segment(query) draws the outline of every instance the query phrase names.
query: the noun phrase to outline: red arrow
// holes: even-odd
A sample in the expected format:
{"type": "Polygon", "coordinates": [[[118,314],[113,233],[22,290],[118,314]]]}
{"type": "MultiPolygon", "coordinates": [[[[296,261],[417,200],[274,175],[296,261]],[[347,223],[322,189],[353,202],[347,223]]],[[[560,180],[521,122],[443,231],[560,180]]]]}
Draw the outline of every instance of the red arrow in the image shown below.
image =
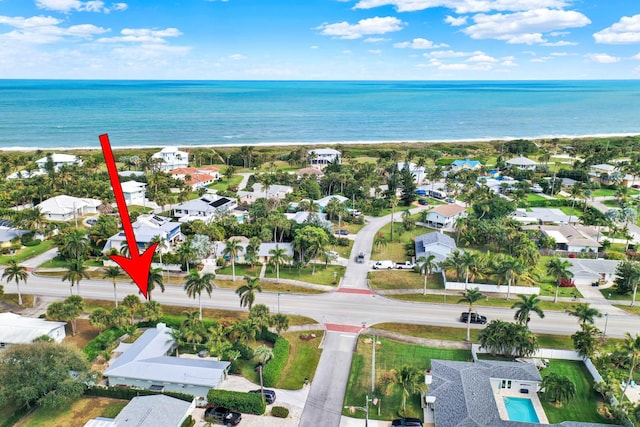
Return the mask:
{"type": "Polygon", "coordinates": [[[155,250],[158,244],[156,243],[148,248],[140,255],[131,223],[120,182],[109,139],[107,133],[99,136],[100,141],[119,212],[131,258],[117,255],[110,255],[109,257],[123,268],[136,284],[146,299],[148,291],[148,279],[150,267],[155,250]]]}

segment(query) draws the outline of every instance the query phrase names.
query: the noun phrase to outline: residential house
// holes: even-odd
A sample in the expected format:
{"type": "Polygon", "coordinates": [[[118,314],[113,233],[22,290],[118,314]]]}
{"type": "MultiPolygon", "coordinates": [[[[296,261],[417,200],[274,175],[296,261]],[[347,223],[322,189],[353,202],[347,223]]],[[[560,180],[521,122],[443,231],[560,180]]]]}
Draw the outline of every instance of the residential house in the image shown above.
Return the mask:
{"type": "Polygon", "coordinates": [[[26,179],[38,176],[41,176],[46,174],[46,172],[42,172],[38,169],[34,170],[22,170],[9,174],[6,178],[7,180],[16,179],[26,179]]]}
{"type": "Polygon", "coordinates": [[[520,156],[506,161],[507,169],[531,170],[535,170],[538,165],[539,164],[535,161],[523,156],[520,156]]]}
{"type": "MultiPolygon", "coordinates": [[[[294,252],[292,243],[288,242],[268,242],[266,243],[261,243],[258,249],[256,262],[257,261],[264,264],[268,263],[271,256],[269,252],[277,246],[281,249],[285,249],[287,255],[293,257],[294,252]]],[[[245,264],[249,262],[245,259],[246,249],[249,244],[249,239],[243,236],[237,236],[231,237],[227,240],[235,239],[239,240],[239,244],[242,248],[239,252],[235,259],[235,263],[240,264],[245,264]]],[[[219,241],[213,243],[213,247],[212,252],[216,258],[220,257],[230,262],[229,256],[223,254],[226,246],[226,241],[219,241]]]]}
{"type": "Polygon", "coordinates": [[[22,230],[11,227],[10,226],[0,225],[0,248],[6,248],[11,246],[11,241],[27,233],[27,230],[22,230]]]}
{"type": "Polygon", "coordinates": [[[184,168],[188,167],[188,153],[180,150],[176,147],[165,147],[159,152],[152,155],[152,159],[159,161],[159,170],[166,172],[179,168],[184,168]]]}
{"type": "Polygon", "coordinates": [[[102,417],[90,420],[83,427],[181,427],[186,418],[195,410],[195,401],[189,402],[161,394],[156,395],[142,396],[135,396],[119,413],[114,419],[102,417]]]}
{"type": "Polygon", "coordinates": [[[342,164],[341,152],[337,150],[328,148],[319,148],[317,149],[309,150],[307,154],[308,161],[311,166],[315,166],[321,169],[327,165],[331,163],[342,164]]]}
{"type": "MultiPolygon", "coordinates": [[[[160,236],[167,241],[168,246],[170,246],[184,239],[180,229],[180,223],[174,222],[169,218],[151,214],[144,214],[139,216],[132,226],[138,247],[141,252],[147,248],[155,237],[160,236]]],[[[103,253],[107,253],[112,249],[120,251],[123,246],[127,246],[126,237],[123,231],[109,238],[103,249],[103,253]]],[[[161,250],[164,252],[171,250],[167,247],[161,250]]]]}
{"type": "Polygon", "coordinates": [[[567,224],[571,223],[574,224],[579,222],[580,218],[576,215],[568,215],[558,208],[530,208],[530,210],[522,209],[517,209],[513,216],[514,219],[524,223],[551,224],[567,224]]]}
{"type": "Polygon", "coordinates": [[[620,262],[619,260],[593,259],[582,258],[568,258],[562,260],[567,260],[572,265],[569,269],[573,274],[573,280],[578,284],[591,284],[595,282],[602,282],[606,283],[611,282],[615,279],[617,268],[620,262]]]}
{"type": "Polygon", "coordinates": [[[332,199],[336,199],[341,204],[349,200],[348,198],[340,195],[331,195],[314,201],[314,202],[318,207],[318,211],[320,212],[324,212],[324,210],[329,203],[332,199]]]}
{"type": "Polygon", "coordinates": [[[208,223],[217,218],[223,217],[231,213],[231,211],[237,207],[237,199],[214,195],[206,194],[196,199],[190,200],[179,205],[174,210],[174,216],[178,218],[180,222],[186,222],[193,221],[198,219],[208,223]]]}
{"type": "Polygon", "coordinates": [[[272,242],[267,242],[260,245],[258,252],[258,260],[260,263],[267,264],[271,257],[271,251],[277,248],[280,249],[284,249],[286,254],[293,259],[294,254],[293,243],[283,242],[278,243],[272,242]]]}
{"type": "Polygon", "coordinates": [[[178,392],[190,394],[196,397],[205,397],[210,389],[218,388],[227,376],[230,363],[225,361],[216,361],[208,359],[178,358],[169,355],[177,344],[171,335],[172,329],[160,322],[155,328],[148,329],[132,344],[121,343],[114,351],[114,355],[104,373],[109,386],[123,386],[136,388],[178,392]]]}
{"type": "Polygon", "coordinates": [[[266,189],[261,183],[255,183],[252,187],[252,191],[238,191],[238,197],[241,204],[252,204],[258,199],[262,198],[282,200],[289,194],[293,192],[293,188],[291,186],[283,185],[271,185],[266,189]]]}
{"type": "Polygon", "coordinates": [[[453,204],[439,205],[434,207],[427,213],[426,222],[429,226],[440,228],[453,228],[457,219],[466,216],[465,208],[459,205],[452,203],[453,204]]]}
{"type": "Polygon", "coordinates": [[[597,164],[590,167],[589,175],[592,182],[598,182],[603,185],[607,186],[612,185],[621,185],[629,187],[635,183],[640,182],[637,178],[630,174],[626,174],[617,166],[606,164],[597,164]]]}
{"type": "Polygon", "coordinates": [[[90,198],[78,198],[66,195],[60,195],[48,199],[37,205],[40,210],[48,220],[61,221],[68,221],[83,215],[98,213],[97,208],[103,203],[99,200],[90,198]]]}
{"type": "MultiPolygon", "coordinates": [[[[434,263],[439,263],[444,261],[457,247],[455,240],[446,234],[438,232],[431,232],[415,237],[415,247],[416,261],[422,257],[427,258],[432,255],[435,256],[434,263]]],[[[439,267],[434,271],[440,271],[439,267]]]]}
{"type": "Polygon", "coordinates": [[[44,157],[40,159],[36,160],[36,164],[41,174],[47,173],[47,163],[51,160],[53,167],[53,171],[58,172],[62,166],[81,166],[83,163],[81,159],[74,155],[64,154],[59,154],[55,153],[48,156],[44,157]]]}
{"type": "Polygon", "coordinates": [[[66,336],[65,329],[66,322],[59,322],[49,321],[39,318],[35,318],[23,316],[13,313],[8,312],[6,313],[0,313],[0,349],[17,344],[28,344],[32,343],[34,339],[45,335],[51,337],[56,343],[61,343],[66,336]]]}
{"type": "Polygon", "coordinates": [[[296,171],[296,174],[298,178],[298,180],[303,178],[305,175],[310,177],[315,176],[316,180],[320,181],[324,175],[320,169],[313,167],[305,167],[307,168],[302,168],[296,171]]]}
{"type": "Polygon", "coordinates": [[[403,169],[408,168],[410,172],[414,175],[414,180],[417,184],[421,184],[425,176],[425,167],[418,165],[412,162],[398,162],[397,165],[397,170],[400,171],[405,170],[403,169]]]}
{"type": "Polygon", "coordinates": [[[463,160],[459,159],[454,160],[451,165],[451,171],[456,172],[463,170],[479,170],[482,166],[481,162],[476,160],[471,160],[467,158],[463,160]]]}
{"type": "Polygon", "coordinates": [[[302,211],[292,213],[285,213],[286,218],[294,221],[298,224],[306,223],[315,224],[327,229],[331,230],[333,226],[332,222],[327,219],[327,215],[324,213],[318,213],[302,211]]]}
{"type": "Polygon", "coordinates": [[[541,231],[542,235],[553,238],[556,244],[555,250],[559,250],[571,252],[597,252],[602,245],[594,239],[593,233],[596,232],[595,228],[582,226],[576,226],[567,224],[558,226],[554,225],[543,225],[536,227],[541,231]]]}
{"type": "Polygon", "coordinates": [[[183,181],[194,190],[205,187],[213,183],[220,178],[216,168],[214,168],[216,172],[210,170],[206,168],[201,169],[190,167],[182,167],[171,170],[170,173],[174,178],[179,179],[183,181]]]}
{"type": "Polygon", "coordinates": [[[123,192],[125,201],[127,205],[145,205],[145,199],[146,185],[147,184],[132,180],[121,182],[122,193],[123,192]]]}
{"type": "Polygon", "coordinates": [[[502,194],[509,191],[514,188],[519,181],[507,176],[496,175],[494,178],[479,177],[476,182],[476,186],[486,186],[492,191],[497,194],[502,194]]]}

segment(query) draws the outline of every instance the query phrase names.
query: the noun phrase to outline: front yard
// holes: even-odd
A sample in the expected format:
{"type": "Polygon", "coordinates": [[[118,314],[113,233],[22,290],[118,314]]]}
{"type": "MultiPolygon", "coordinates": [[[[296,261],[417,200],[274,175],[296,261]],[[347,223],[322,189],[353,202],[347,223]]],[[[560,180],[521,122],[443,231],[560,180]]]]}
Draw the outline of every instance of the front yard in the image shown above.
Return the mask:
{"type": "MultiPolygon", "coordinates": [[[[424,276],[414,271],[408,270],[387,270],[385,271],[373,271],[369,273],[369,285],[374,290],[412,289],[424,289],[424,276]]],[[[443,281],[441,273],[434,273],[428,276],[427,285],[427,289],[443,289],[443,281]]]]}
{"type": "MultiPolygon", "coordinates": [[[[280,279],[284,279],[295,280],[315,284],[330,286],[336,286],[343,275],[346,267],[337,265],[330,265],[326,266],[324,264],[318,264],[312,265],[298,269],[295,267],[281,267],[279,273],[280,279]]],[[[276,270],[268,266],[264,277],[271,278],[276,278],[276,270]]]]}
{"type": "Polygon", "coordinates": [[[81,426],[91,419],[98,417],[113,418],[130,402],[123,400],[100,397],[83,397],[71,404],[71,407],[60,407],[48,409],[44,408],[39,408],[20,420],[15,426],[26,427],[58,427],[81,426]]]}

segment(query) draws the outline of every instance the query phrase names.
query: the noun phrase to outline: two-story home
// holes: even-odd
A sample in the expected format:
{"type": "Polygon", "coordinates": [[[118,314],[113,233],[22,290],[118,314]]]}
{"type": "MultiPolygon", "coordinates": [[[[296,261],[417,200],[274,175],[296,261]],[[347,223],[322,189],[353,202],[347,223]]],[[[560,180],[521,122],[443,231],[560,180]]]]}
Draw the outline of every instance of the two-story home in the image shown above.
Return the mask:
{"type": "Polygon", "coordinates": [[[476,160],[471,160],[467,158],[463,160],[459,159],[454,160],[451,165],[451,172],[458,172],[462,170],[479,170],[482,166],[481,162],[476,160]]]}
{"type": "Polygon", "coordinates": [[[188,153],[180,150],[176,147],[165,147],[159,152],[152,155],[152,159],[156,159],[159,163],[159,169],[166,172],[175,169],[180,168],[184,168],[188,167],[188,153]]]}
{"type": "Polygon", "coordinates": [[[397,169],[399,172],[404,170],[406,167],[414,176],[414,181],[418,184],[422,183],[425,176],[425,167],[418,165],[412,162],[398,162],[397,165],[397,169]]]}
{"type": "Polygon", "coordinates": [[[81,159],[74,155],[66,154],[59,154],[55,153],[50,155],[37,160],[36,159],[36,164],[38,168],[41,173],[47,173],[47,164],[50,160],[52,165],[55,172],[58,172],[62,166],[81,166],[83,163],[81,159]]]}
{"type": "Polygon", "coordinates": [[[341,156],[341,152],[337,150],[328,148],[319,148],[317,149],[309,150],[307,154],[308,161],[311,166],[315,166],[321,169],[330,163],[334,163],[341,164],[342,161],[341,156]]]}
{"type": "Polygon", "coordinates": [[[629,187],[638,179],[632,175],[626,174],[617,166],[606,164],[597,164],[590,167],[589,175],[591,182],[598,182],[603,185],[609,186],[610,185],[621,185],[629,187]]]}
{"type": "Polygon", "coordinates": [[[456,204],[448,204],[446,205],[440,205],[435,207],[428,212],[426,217],[426,221],[429,226],[439,228],[449,228],[454,227],[455,223],[458,218],[466,216],[465,208],[456,204]]]}
{"type": "Polygon", "coordinates": [[[146,184],[132,180],[121,182],[121,186],[125,200],[127,205],[145,205],[146,184]]]}
{"type": "Polygon", "coordinates": [[[178,218],[180,222],[187,222],[197,220],[201,220],[208,223],[215,219],[228,215],[231,211],[237,207],[237,199],[206,194],[199,198],[188,201],[177,206],[174,210],[174,216],[178,218]]]}

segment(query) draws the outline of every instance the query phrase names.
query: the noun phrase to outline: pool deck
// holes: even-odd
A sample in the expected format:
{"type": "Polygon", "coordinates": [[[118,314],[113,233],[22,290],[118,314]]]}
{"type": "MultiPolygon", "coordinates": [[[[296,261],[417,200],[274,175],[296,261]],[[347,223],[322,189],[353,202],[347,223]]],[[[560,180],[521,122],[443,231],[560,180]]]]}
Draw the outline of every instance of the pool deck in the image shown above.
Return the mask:
{"type": "Polygon", "coordinates": [[[522,394],[516,388],[508,389],[501,389],[493,388],[494,396],[498,410],[501,419],[505,420],[509,420],[503,397],[525,398],[531,400],[540,424],[549,424],[548,418],[547,418],[541,403],[536,393],[530,394],[522,394]]]}

